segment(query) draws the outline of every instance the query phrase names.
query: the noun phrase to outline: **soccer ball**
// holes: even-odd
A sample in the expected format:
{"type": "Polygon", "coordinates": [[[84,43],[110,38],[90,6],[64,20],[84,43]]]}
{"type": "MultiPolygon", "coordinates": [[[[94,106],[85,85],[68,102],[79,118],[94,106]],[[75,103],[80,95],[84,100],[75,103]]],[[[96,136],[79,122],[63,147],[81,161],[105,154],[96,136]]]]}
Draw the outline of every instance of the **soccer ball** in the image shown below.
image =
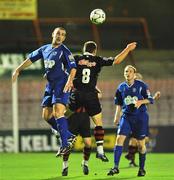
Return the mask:
{"type": "Polygon", "coordinates": [[[90,14],[90,18],[91,22],[98,25],[98,24],[102,24],[105,20],[106,19],[106,15],[104,11],[101,9],[94,9],[90,14]]]}

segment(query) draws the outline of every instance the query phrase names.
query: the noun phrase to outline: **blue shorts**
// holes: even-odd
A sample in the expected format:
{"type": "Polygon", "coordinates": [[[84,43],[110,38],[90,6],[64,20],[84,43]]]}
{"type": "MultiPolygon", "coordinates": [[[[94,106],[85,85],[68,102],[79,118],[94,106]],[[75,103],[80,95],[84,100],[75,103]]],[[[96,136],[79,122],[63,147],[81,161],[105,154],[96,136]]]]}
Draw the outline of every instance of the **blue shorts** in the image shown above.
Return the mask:
{"type": "Polygon", "coordinates": [[[133,137],[140,140],[145,138],[147,136],[148,132],[148,125],[149,117],[147,113],[148,112],[142,112],[135,115],[133,115],[123,114],[120,120],[120,124],[117,131],[117,134],[122,135],[123,135],[127,136],[131,134],[131,137],[133,137]]]}
{"type": "Polygon", "coordinates": [[[66,81],[64,80],[60,80],[62,81],[58,80],[60,81],[48,82],[45,88],[45,91],[44,96],[42,100],[41,106],[44,107],[52,107],[52,105],[58,103],[62,104],[67,105],[67,104],[69,100],[70,93],[69,92],[65,93],[63,91],[64,87],[66,83],[66,81]]]}

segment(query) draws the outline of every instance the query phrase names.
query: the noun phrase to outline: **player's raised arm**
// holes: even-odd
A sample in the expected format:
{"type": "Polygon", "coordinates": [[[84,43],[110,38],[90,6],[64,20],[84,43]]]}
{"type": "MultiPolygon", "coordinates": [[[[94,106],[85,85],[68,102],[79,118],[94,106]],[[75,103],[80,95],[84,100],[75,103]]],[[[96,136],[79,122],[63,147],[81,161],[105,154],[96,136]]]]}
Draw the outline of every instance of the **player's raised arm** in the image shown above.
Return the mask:
{"type": "Polygon", "coordinates": [[[118,64],[122,62],[126,57],[129,53],[131,51],[135,49],[137,44],[136,42],[131,42],[133,43],[128,44],[124,50],[115,57],[113,64],[118,64]]]}
{"type": "Polygon", "coordinates": [[[30,59],[27,59],[19,65],[14,71],[12,77],[12,82],[15,82],[19,75],[20,71],[21,71],[31,65],[32,63],[30,59]]]}
{"type": "Polygon", "coordinates": [[[159,91],[155,92],[155,93],[153,97],[154,100],[158,100],[161,96],[161,92],[159,91]]]}

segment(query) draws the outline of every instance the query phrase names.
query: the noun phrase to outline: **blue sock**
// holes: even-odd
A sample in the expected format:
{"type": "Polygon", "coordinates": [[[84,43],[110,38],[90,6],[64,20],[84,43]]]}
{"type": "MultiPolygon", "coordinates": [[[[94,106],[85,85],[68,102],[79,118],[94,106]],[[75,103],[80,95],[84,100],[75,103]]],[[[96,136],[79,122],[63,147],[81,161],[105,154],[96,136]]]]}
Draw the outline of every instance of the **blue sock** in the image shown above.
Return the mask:
{"type": "MultiPolygon", "coordinates": [[[[57,125],[56,121],[54,117],[51,117],[47,122],[49,123],[54,130],[58,131],[57,126],[57,125]]],[[[68,138],[72,136],[73,135],[68,129],[67,131],[67,136],[68,138]]]]}
{"type": "Polygon", "coordinates": [[[60,117],[62,118],[55,119],[57,124],[57,128],[60,134],[60,135],[62,142],[62,147],[64,147],[68,146],[67,137],[68,139],[68,131],[67,133],[68,129],[67,119],[64,117],[60,117]]]}
{"type": "Polygon", "coordinates": [[[139,153],[139,167],[140,169],[144,169],[146,157],[146,153],[144,154],[139,153]]]}
{"type": "Polygon", "coordinates": [[[53,129],[57,130],[57,124],[54,117],[51,117],[47,122],[50,124],[53,129]]]}
{"type": "Polygon", "coordinates": [[[73,135],[68,129],[67,131],[67,136],[68,138],[72,136],[73,135]]]}
{"type": "Polygon", "coordinates": [[[115,167],[118,167],[119,165],[120,158],[122,153],[123,146],[118,146],[117,144],[114,148],[114,159],[115,167]]]}

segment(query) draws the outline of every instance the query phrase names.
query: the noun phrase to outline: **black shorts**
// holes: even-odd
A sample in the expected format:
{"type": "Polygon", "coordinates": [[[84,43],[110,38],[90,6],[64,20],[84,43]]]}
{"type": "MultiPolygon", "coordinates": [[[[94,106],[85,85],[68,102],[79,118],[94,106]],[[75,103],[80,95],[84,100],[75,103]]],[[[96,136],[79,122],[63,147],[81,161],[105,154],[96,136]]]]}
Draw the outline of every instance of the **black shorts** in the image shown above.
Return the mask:
{"type": "Polygon", "coordinates": [[[89,115],[85,112],[81,112],[79,113],[75,113],[68,118],[68,123],[69,131],[74,134],[76,135],[80,135],[83,138],[87,137],[91,137],[90,124],[90,120],[89,115]]]}
{"type": "Polygon", "coordinates": [[[101,105],[98,98],[98,93],[94,91],[95,92],[87,92],[75,90],[71,93],[69,107],[71,111],[75,111],[79,108],[81,107],[85,107],[86,110],[89,115],[89,116],[93,116],[100,113],[101,111],[101,105]]]}

